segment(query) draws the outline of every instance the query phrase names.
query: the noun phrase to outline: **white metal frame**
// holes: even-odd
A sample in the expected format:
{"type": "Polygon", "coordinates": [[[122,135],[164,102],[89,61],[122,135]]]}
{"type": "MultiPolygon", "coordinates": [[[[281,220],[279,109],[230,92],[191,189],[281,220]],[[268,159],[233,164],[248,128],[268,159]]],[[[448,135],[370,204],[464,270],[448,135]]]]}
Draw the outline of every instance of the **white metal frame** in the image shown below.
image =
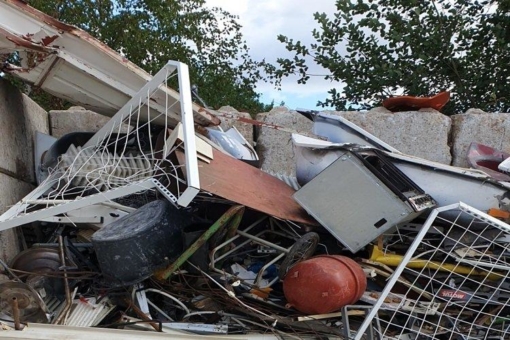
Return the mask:
{"type": "Polygon", "coordinates": [[[187,188],[178,199],[157,180],[149,179],[86,197],[27,213],[30,203],[38,200],[60,180],[58,172],[52,174],[38,187],[0,216],[0,231],[39,220],[44,219],[92,204],[96,204],[144,190],[156,188],[171,201],[185,207],[192,201],[199,191],[200,187],[192,105],[188,65],[175,61],[170,61],[122,107],[83,147],[93,147],[99,145],[111,133],[120,129],[121,124],[136,108],[145,104],[149,101],[150,95],[156,92],[177,71],[180,89],[181,118],[184,134],[184,146],[186,158],[187,188]]]}
{"type": "MultiPolygon", "coordinates": [[[[441,216],[442,213],[453,211],[459,211],[459,216],[463,213],[470,215],[474,222],[498,229],[504,233],[510,234],[510,225],[494,218],[464,203],[461,202],[451,205],[434,209],[411,245],[407,252],[380,294],[379,298],[355,335],[353,340],[361,340],[366,332],[374,321],[378,321],[378,317],[379,311],[404,271],[408,268],[409,263],[413,261],[416,257],[416,252],[418,248],[422,243],[426,235],[434,226],[438,220],[444,220],[441,216]]],[[[507,267],[505,272],[501,272],[491,269],[485,271],[487,276],[478,277],[477,281],[480,286],[484,285],[490,287],[487,283],[489,275],[499,275],[503,280],[509,276],[510,272],[507,267]]],[[[447,220],[451,223],[451,227],[460,227],[472,234],[476,234],[478,232],[469,229],[474,227],[475,223],[472,224],[468,227],[461,227],[456,220],[447,220]]],[[[456,274],[452,271],[448,277],[451,278],[454,274],[458,277],[466,277],[469,275],[456,274]]],[[[481,264],[473,264],[473,272],[481,268],[481,264]]],[[[431,275],[435,275],[440,269],[433,269],[431,275]]],[[[455,303],[451,298],[449,302],[442,302],[448,305],[455,303]]],[[[501,244],[502,249],[510,249],[508,242],[504,248],[501,244]]],[[[492,287],[492,291],[496,294],[498,287],[492,287]]],[[[413,319],[411,310],[409,313],[409,320],[413,319]]],[[[447,314],[440,314],[440,317],[448,318],[447,314]]],[[[507,329],[505,333],[507,337],[510,330],[507,329]]],[[[383,339],[387,334],[380,334],[383,339]]],[[[450,285],[445,283],[442,287],[450,285]]],[[[494,319],[498,316],[494,314],[494,319]]],[[[454,240],[460,243],[460,240],[454,240]]],[[[455,322],[453,326],[457,327],[455,322]]],[[[468,337],[472,339],[476,337],[468,337]]],[[[464,263],[461,260],[460,264],[464,263]]],[[[500,258],[494,257],[498,260],[500,258]]]]}
{"type": "Polygon", "coordinates": [[[176,71],[178,76],[179,83],[181,110],[181,121],[183,126],[186,163],[187,181],[187,189],[182,193],[178,199],[178,204],[184,207],[188,206],[200,190],[200,185],[197,156],[192,105],[192,101],[188,65],[175,61],[168,61],[166,65],[135,95],[111,118],[109,122],[102,127],[83,147],[84,148],[98,145],[113,131],[119,130],[125,118],[132,114],[134,108],[147,104],[151,94],[155,93],[164,82],[176,71]]]}
{"type": "Polygon", "coordinates": [[[79,198],[75,200],[55,205],[23,214],[16,215],[9,219],[5,219],[0,222],[0,231],[40,220],[46,220],[53,216],[67,213],[71,211],[92,205],[98,204],[146,190],[152,189],[156,189],[168,199],[175,204],[177,200],[174,195],[165,188],[160,182],[154,179],[147,179],[142,181],[136,182],[129,185],[113,189],[105,192],[101,192],[85,197],[79,198]]]}

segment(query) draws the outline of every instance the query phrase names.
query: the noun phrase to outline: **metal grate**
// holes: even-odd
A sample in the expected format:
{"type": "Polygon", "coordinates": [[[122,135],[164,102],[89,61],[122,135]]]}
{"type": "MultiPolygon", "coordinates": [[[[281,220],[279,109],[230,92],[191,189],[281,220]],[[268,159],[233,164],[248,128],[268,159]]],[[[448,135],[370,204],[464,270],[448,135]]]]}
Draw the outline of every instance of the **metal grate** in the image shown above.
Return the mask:
{"type": "Polygon", "coordinates": [[[410,247],[374,304],[373,308],[360,327],[353,339],[360,340],[374,321],[381,326],[376,329],[375,338],[380,339],[501,339],[510,339],[510,226],[463,203],[459,203],[434,210],[412,243],[410,247]],[[456,218],[444,218],[441,213],[447,212],[456,218]],[[470,223],[461,225],[456,222],[469,219],[470,223]],[[412,285],[402,285],[406,281],[412,285]]]}

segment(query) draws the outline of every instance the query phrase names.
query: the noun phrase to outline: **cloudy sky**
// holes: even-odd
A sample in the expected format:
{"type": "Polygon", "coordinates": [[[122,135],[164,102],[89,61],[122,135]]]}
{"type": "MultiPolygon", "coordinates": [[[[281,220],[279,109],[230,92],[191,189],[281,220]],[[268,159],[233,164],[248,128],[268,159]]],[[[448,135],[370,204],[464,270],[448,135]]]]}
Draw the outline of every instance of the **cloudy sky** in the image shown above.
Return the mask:
{"type": "MultiPolygon", "coordinates": [[[[317,25],[313,17],[313,13],[318,12],[331,14],[335,12],[335,0],[210,0],[206,0],[208,5],[220,7],[239,17],[239,23],[243,26],[242,32],[250,49],[250,53],[253,59],[258,60],[264,59],[275,64],[278,57],[289,57],[293,55],[285,49],[284,45],[277,40],[277,35],[282,34],[306,44],[313,41],[311,32],[317,25]]],[[[280,92],[271,85],[262,83],[257,85],[257,89],[262,95],[262,102],[269,103],[274,99],[276,105],[283,101],[289,108],[305,108],[314,109],[319,99],[324,100],[327,96],[327,91],[335,85],[319,77],[311,78],[306,85],[297,84],[297,77],[283,80],[280,92]]],[[[309,65],[309,72],[323,74],[325,71],[317,66],[309,65]]]]}

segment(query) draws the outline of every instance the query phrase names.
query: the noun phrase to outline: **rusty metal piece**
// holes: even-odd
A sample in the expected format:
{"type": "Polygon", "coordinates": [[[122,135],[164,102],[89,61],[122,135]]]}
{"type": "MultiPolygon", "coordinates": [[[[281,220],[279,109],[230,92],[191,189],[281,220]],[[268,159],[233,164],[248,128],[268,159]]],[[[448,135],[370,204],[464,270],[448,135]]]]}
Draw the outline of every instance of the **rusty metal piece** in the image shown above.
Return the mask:
{"type": "MultiPolygon", "coordinates": [[[[221,120],[217,117],[218,113],[214,111],[209,110],[202,107],[201,106],[198,110],[199,115],[195,115],[194,118],[197,122],[203,126],[209,126],[207,125],[217,126],[221,124],[221,120]],[[202,117],[207,117],[205,118],[202,117]]],[[[196,105],[198,104],[193,104],[196,105]]]]}
{"type": "Polygon", "coordinates": [[[124,300],[128,303],[130,308],[144,321],[148,321],[151,326],[158,332],[160,332],[162,331],[159,326],[158,323],[154,322],[150,322],[153,321],[138,307],[130,300],[128,299],[124,300]]]}
{"type": "Polygon", "coordinates": [[[290,133],[302,133],[298,131],[274,124],[270,123],[267,123],[248,118],[242,117],[237,116],[230,113],[225,113],[217,112],[216,115],[224,118],[236,120],[240,122],[248,124],[259,127],[263,127],[270,128],[275,130],[282,131],[290,133]]]}
{"type": "Polygon", "coordinates": [[[64,275],[64,279],[63,277],[64,283],[66,300],[66,304],[62,310],[60,314],[55,320],[52,324],[59,324],[64,317],[72,306],[72,299],[69,284],[67,271],[65,257],[63,242],[63,238],[60,234],[58,238],[59,248],[59,252],[62,268],[64,275]]]}
{"type": "MultiPolygon", "coordinates": [[[[275,217],[282,219],[310,225],[318,225],[295,200],[292,196],[296,191],[280,180],[256,168],[213,149],[213,159],[208,163],[199,160],[199,174],[201,190],[208,192],[275,217]]],[[[184,152],[176,149],[175,154],[180,164],[185,164],[184,152]]]]}
{"type": "MultiPolygon", "coordinates": [[[[21,47],[26,50],[38,52],[47,54],[53,52],[52,49],[22,38],[4,29],[0,28],[0,36],[5,37],[5,39],[13,44],[12,49],[18,49],[21,47]]],[[[11,46],[8,47],[11,48],[11,46]]]]}
{"type": "Polygon", "coordinates": [[[206,241],[220,229],[227,226],[230,228],[237,228],[243,216],[245,209],[245,207],[241,205],[237,205],[230,208],[206,231],[173,263],[166,268],[156,271],[154,275],[157,280],[165,280],[189,259],[200,247],[204,245],[206,241]]]}
{"type": "Polygon", "coordinates": [[[8,281],[0,283],[0,310],[5,314],[13,317],[12,302],[14,297],[16,298],[21,322],[26,322],[47,323],[49,310],[42,299],[35,290],[28,285],[22,282],[8,281]]]}
{"type": "Polygon", "coordinates": [[[20,316],[20,312],[17,298],[13,296],[12,301],[12,314],[14,322],[15,328],[15,330],[21,330],[20,316]]]}
{"type": "Polygon", "coordinates": [[[46,247],[32,247],[18,254],[11,262],[10,267],[15,270],[33,273],[34,274],[58,271],[61,263],[59,252],[57,249],[46,247]]]}

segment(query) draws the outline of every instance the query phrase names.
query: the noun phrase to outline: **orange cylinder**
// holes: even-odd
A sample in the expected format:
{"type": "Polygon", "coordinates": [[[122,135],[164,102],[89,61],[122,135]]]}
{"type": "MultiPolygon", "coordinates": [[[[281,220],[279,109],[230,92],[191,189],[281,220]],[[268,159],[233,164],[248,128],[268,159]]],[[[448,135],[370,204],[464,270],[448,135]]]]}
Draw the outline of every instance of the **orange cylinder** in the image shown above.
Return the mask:
{"type": "Polygon", "coordinates": [[[289,304],[301,312],[308,314],[320,314],[329,313],[337,310],[346,305],[353,304],[360,299],[366,289],[367,284],[366,277],[360,265],[348,257],[337,255],[322,255],[301,262],[292,267],[287,274],[283,282],[283,288],[285,296],[289,304]]]}

